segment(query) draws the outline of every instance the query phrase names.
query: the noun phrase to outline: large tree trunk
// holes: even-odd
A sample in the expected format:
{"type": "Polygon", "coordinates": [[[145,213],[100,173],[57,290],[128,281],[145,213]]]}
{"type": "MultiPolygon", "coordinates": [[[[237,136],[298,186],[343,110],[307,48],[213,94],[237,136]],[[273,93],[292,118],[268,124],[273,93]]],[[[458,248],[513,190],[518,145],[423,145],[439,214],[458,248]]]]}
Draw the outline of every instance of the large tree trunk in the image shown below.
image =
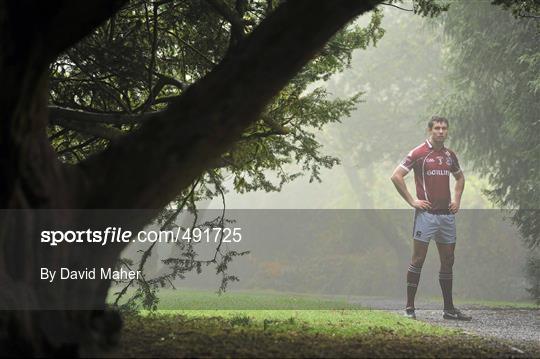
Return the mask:
{"type": "MultiPolygon", "coordinates": [[[[0,340],[2,355],[26,355],[79,354],[82,342],[98,343],[104,320],[118,318],[98,309],[104,309],[105,297],[108,285],[100,281],[73,282],[59,281],[52,285],[40,280],[39,271],[41,266],[59,267],[72,265],[84,249],[75,247],[56,250],[39,243],[40,228],[63,228],[77,223],[76,214],[57,209],[85,207],[80,201],[81,175],[80,171],[60,163],[48,141],[46,131],[48,120],[48,64],[64,49],[117,10],[120,4],[98,0],[93,7],[60,1],[53,3],[23,1],[0,1],[0,82],[2,86],[0,93],[0,202],[0,237],[0,340]],[[93,305],[94,311],[72,310],[75,298],[72,294],[81,290],[93,294],[87,298],[89,303],[102,303],[101,307],[93,305]],[[86,19],[76,19],[85,12],[86,19]],[[67,25],[66,34],[60,29],[67,25]]],[[[87,263],[97,264],[101,261],[89,253],[87,263]]],[[[111,321],[109,328],[116,327],[111,321]]]]}
{"type": "Polygon", "coordinates": [[[257,119],[263,108],[338,30],[357,15],[372,9],[379,0],[291,1],[284,3],[247,38],[208,76],[184,92],[183,96],[159,117],[143,125],[141,129],[113,143],[108,150],[76,166],[60,164],[47,140],[48,65],[64,50],[118,10],[124,1],[100,0],[77,2],[69,0],[50,2],[23,0],[0,0],[0,114],[0,208],[7,209],[0,212],[0,310],[0,346],[10,354],[42,355],[65,354],[92,354],[92,350],[109,343],[120,328],[119,317],[105,310],[105,300],[110,283],[106,280],[76,280],[56,281],[52,284],[40,279],[40,268],[114,268],[124,245],[60,245],[52,248],[39,242],[42,229],[101,229],[109,225],[135,230],[140,229],[183,188],[187,186],[239,137],[244,129],[257,119]],[[117,211],[109,214],[106,223],[87,213],[70,209],[151,208],[124,219],[117,211]]]}
{"type": "Polygon", "coordinates": [[[51,268],[70,267],[74,269],[108,265],[103,257],[91,255],[92,250],[73,246],[60,249],[48,247],[38,241],[41,229],[57,229],[77,226],[82,219],[74,212],[60,209],[81,207],[77,193],[82,178],[76,169],[60,163],[47,140],[46,134],[48,89],[46,68],[31,60],[24,62],[24,57],[16,56],[20,63],[12,63],[4,56],[0,74],[4,88],[0,96],[2,118],[0,176],[0,205],[7,210],[0,211],[0,308],[4,309],[0,315],[0,347],[5,351],[1,354],[21,355],[79,354],[82,343],[88,351],[102,344],[108,344],[114,336],[104,332],[104,328],[118,331],[120,327],[119,317],[113,313],[104,311],[108,283],[101,281],[57,281],[53,284],[40,280],[39,272],[42,265],[51,268]],[[67,310],[85,308],[93,310],[67,310]]]}

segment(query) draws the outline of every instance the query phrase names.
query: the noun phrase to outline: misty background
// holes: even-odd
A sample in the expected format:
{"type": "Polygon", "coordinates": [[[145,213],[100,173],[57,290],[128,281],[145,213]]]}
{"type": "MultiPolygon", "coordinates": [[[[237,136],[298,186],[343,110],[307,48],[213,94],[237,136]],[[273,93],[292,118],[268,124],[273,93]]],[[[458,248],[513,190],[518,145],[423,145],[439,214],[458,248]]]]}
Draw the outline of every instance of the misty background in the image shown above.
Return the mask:
{"type": "MultiPolygon", "coordinates": [[[[230,282],[228,289],[265,290],[305,293],[405,297],[405,272],[410,259],[413,210],[402,200],[389,179],[393,170],[403,157],[426,138],[426,123],[432,115],[446,115],[435,111],[435,103],[444,95],[446,39],[439,19],[424,18],[386,6],[382,26],[386,32],[376,46],[354,52],[350,68],[320,84],[336,97],[345,97],[363,91],[362,101],[351,115],[338,124],[329,124],[316,133],[325,154],[337,157],[341,163],[333,168],[320,170],[321,182],[309,182],[309,175],[286,184],[280,192],[261,192],[235,193],[231,178],[226,184],[225,204],[228,218],[237,220],[244,233],[243,242],[229,246],[236,250],[249,250],[251,254],[236,258],[229,265],[230,273],[239,277],[239,282],[230,282]]],[[[481,172],[456,151],[467,180],[460,211],[457,216],[458,236],[454,269],[454,293],[457,298],[500,300],[521,300],[528,298],[525,265],[529,251],[508,219],[507,213],[495,208],[482,191],[490,187],[481,172]]],[[[439,260],[435,244],[431,243],[421,279],[418,297],[439,296],[438,271],[439,260]]],[[[221,279],[210,266],[200,274],[188,273],[185,279],[174,283],[178,287],[217,290],[221,279]]],[[[159,273],[164,268],[159,260],[173,256],[174,248],[160,244],[149,261],[149,272],[159,273]]],[[[224,207],[221,199],[197,203],[201,211],[211,217],[224,207]]],[[[212,255],[213,246],[201,245],[197,249],[200,260],[212,255]]],[[[409,191],[414,194],[414,179],[411,174],[406,178],[409,191]]],[[[450,117],[450,132],[447,147],[453,148],[452,130],[454,125],[450,117]]],[[[285,170],[300,171],[299,167],[291,166],[285,170]]],[[[135,253],[135,248],[130,247],[127,253],[135,253]]],[[[367,23],[367,17],[357,20],[367,23]]],[[[455,186],[451,177],[451,190],[455,186]]]]}

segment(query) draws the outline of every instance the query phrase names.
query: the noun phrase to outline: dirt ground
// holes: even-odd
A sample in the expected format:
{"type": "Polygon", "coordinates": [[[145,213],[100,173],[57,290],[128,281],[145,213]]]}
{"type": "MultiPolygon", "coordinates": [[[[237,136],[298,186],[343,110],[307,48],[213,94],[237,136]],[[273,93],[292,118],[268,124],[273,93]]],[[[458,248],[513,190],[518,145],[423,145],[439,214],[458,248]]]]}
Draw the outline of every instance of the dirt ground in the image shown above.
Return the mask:
{"type": "MultiPolygon", "coordinates": [[[[416,301],[416,319],[437,325],[461,329],[467,334],[472,334],[487,338],[494,338],[503,340],[516,349],[517,352],[529,350],[533,348],[540,349],[540,310],[525,308],[493,308],[476,305],[464,305],[457,307],[474,318],[469,322],[446,320],[442,318],[442,304],[433,301],[420,300],[416,301]]],[[[353,302],[372,309],[380,309],[402,314],[404,305],[403,299],[379,298],[356,298],[353,302]]]]}

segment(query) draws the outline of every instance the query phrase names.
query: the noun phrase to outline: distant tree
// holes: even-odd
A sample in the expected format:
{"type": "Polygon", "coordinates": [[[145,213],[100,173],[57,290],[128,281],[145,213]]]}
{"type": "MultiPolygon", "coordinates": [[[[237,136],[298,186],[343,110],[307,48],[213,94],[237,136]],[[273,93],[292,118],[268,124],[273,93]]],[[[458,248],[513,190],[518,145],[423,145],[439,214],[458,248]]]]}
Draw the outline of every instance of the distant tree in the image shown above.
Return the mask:
{"type": "Polygon", "coordinates": [[[533,285],[531,291],[536,298],[540,298],[538,268],[540,262],[538,252],[540,241],[540,168],[538,160],[540,156],[540,49],[538,38],[540,31],[540,4],[533,0],[495,0],[503,7],[490,5],[486,0],[467,3],[455,1],[443,22],[448,41],[444,51],[447,71],[447,86],[440,95],[438,108],[441,114],[449,116],[453,124],[453,141],[469,160],[473,161],[477,171],[488,178],[491,188],[486,192],[493,202],[503,207],[512,209],[512,218],[526,243],[534,250],[528,263],[530,280],[533,285]]]}
{"type": "Polygon", "coordinates": [[[440,112],[449,116],[455,124],[453,128],[453,141],[461,150],[489,180],[493,188],[488,193],[491,199],[502,206],[517,209],[513,217],[527,243],[532,247],[540,245],[540,223],[537,211],[540,203],[540,170],[537,160],[540,156],[540,148],[538,119],[540,115],[540,48],[538,40],[539,27],[535,18],[515,17],[509,12],[486,1],[477,1],[469,4],[458,2],[453,3],[444,23],[446,33],[449,38],[444,54],[448,72],[447,83],[440,100],[440,112]]]}

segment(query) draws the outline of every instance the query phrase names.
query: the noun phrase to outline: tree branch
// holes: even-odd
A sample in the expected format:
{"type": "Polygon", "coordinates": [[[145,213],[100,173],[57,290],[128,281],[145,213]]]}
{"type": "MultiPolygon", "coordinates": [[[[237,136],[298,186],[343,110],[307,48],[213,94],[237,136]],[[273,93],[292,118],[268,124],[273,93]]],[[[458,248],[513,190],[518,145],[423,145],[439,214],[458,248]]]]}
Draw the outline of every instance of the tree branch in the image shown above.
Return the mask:
{"type": "MultiPolygon", "coordinates": [[[[240,137],[245,129],[259,117],[265,106],[323,47],[335,33],[358,15],[372,10],[381,0],[349,0],[319,1],[315,7],[313,0],[296,0],[283,3],[267,18],[224,60],[202,79],[188,88],[177,101],[171,103],[166,111],[157,113],[155,118],[144,123],[140,129],[122,137],[105,151],[95,155],[78,165],[89,180],[85,188],[79,189],[87,195],[85,207],[94,208],[142,208],[155,209],[162,208],[182,189],[188,186],[240,137]]],[[[139,218],[144,223],[150,218],[139,218]]]]}
{"type": "Polygon", "coordinates": [[[260,139],[265,138],[272,136],[276,136],[283,135],[287,134],[288,132],[269,130],[271,131],[262,132],[258,132],[243,136],[239,139],[242,141],[248,141],[260,139]]]}
{"type": "Polygon", "coordinates": [[[526,18],[540,19],[540,17],[539,15],[535,15],[531,13],[520,12],[518,15],[519,17],[526,18]]]}
{"type": "Polygon", "coordinates": [[[212,65],[216,65],[216,63],[205,55],[205,54],[187,42],[181,38],[180,38],[176,32],[166,30],[165,32],[171,35],[177,39],[180,42],[189,48],[202,58],[212,65]]]}
{"type": "Polygon", "coordinates": [[[117,125],[128,124],[136,124],[152,120],[161,116],[165,111],[158,111],[135,115],[119,113],[95,113],[82,111],[54,106],[49,106],[49,122],[54,124],[56,123],[63,126],[60,122],[65,121],[76,121],[86,123],[100,123],[117,125]]]}
{"type": "Polygon", "coordinates": [[[175,101],[179,99],[180,96],[178,95],[176,96],[166,96],[158,98],[153,101],[153,104],[166,103],[168,104],[175,101]]]}
{"type": "Polygon", "coordinates": [[[0,12],[2,16],[2,42],[7,45],[3,48],[3,55],[15,56],[19,63],[32,58],[34,68],[39,69],[45,67],[61,53],[87,35],[99,25],[118,11],[128,0],[101,0],[83,1],[59,0],[51,2],[35,0],[13,0],[0,2],[0,12]]]}
{"type": "Polygon", "coordinates": [[[40,1],[34,1],[36,8],[40,12],[40,18],[49,22],[39,30],[43,30],[46,45],[44,46],[48,54],[49,59],[54,58],[59,54],[74,44],[87,35],[99,25],[117,12],[123,6],[127,3],[127,0],[102,0],[82,1],[62,0],[51,3],[40,1]]]}
{"type": "Polygon", "coordinates": [[[122,130],[115,129],[117,128],[106,127],[100,124],[69,120],[64,117],[56,117],[51,119],[51,123],[57,125],[61,126],[65,128],[86,134],[109,140],[113,140],[117,138],[123,134],[122,130]]]}
{"type": "Polygon", "coordinates": [[[400,7],[394,4],[388,3],[381,3],[381,5],[390,6],[401,10],[410,12],[414,12],[414,10],[412,9],[408,9],[400,7]]]}
{"type": "Polygon", "coordinates": [[[207,4],[208,3],[222,16],[231,24],[231,39],[235,42],[242,39],[245,35],[244,30],[244,23],[242,18],[240,17],[221,0],[206,0],[207,4]]]}
{"type": "Polygon", "coordinates": [[[137,113],[142,112],[144,113],[148,111],[152,105],[156,103],[156,98],[163,88],[167,85],[171,85],[176,87],[180,90],[185,90],[188,86],[188,85],[171,77],[162,74],[156,73],[155,74],[159,78],[157,82],[151,91],[146,101],[133,111],[137,113]]]}
{"type": "Polygon", "coordinates": [[[60,149],[60,147],[58,147],[54,150],[61,156],[69,152],[73,154],[77,157],[79,161],[81,160],[76,153],[75,150],[84,148],[85,147],[91,144],[97,140],[99,140],[97,138],[93,137],[92,137],[83,142],[73,146],[60,149]]]}

